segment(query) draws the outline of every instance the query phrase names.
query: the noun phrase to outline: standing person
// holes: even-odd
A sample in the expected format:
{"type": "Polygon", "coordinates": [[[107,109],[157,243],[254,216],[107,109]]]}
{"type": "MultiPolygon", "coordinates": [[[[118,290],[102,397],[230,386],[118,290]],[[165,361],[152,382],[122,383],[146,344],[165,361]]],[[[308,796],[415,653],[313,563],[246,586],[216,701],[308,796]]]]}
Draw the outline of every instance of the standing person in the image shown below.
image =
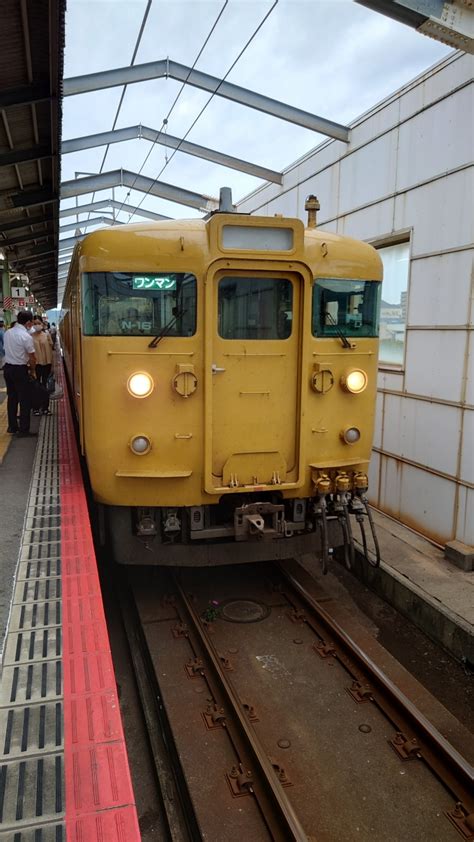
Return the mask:
{"type": "Polygon", "coordinates": [[[52,352],[53,344],[51,335],[46,329],[41,317],[35,317],[33,321],[33,326],[31,332],[35,346],[36,364],[36,376],[40,383],[45,387],[52,367],[52,352]]]}
{"type": "MultiPolygon", "coordinates": [[[[34,317],[33,326],[31,333],[35,347],[36,365],[36,376],[41,385],[47,388],[47,381],[52,368],[52,358],[53,344],[51,334],[45,329],[45,325],[40,317],[34,317]]],[[[49,393],[47,400],[41,410],[44,415],[49,415],[49,393]]],[[[35,410],[34,414],[39,416],[40,410],[35,410]]]]}
{"type": "Polygon", "coordinates": [[[53,350],[55,349],[57,337],[57,331],[55,323],[51,324],[50,332],[52,343],[53,350]]]}
{"type": "Polygon", "coordinates": [[[5,332],[4,325],[4,321],[0,319],[0,370],[3,370],[5,352],[4,351],[4,336],[5,332]]]}
{"type": "Polygon", "coordinates": [[[8,432],[23,437],[33,436],[37,434],[29,431],[30,424],[31,390],[29,380],[28,365],[32,374],[35,375],[36,362],[34,342],[28,331],[32,326],[33,316],[30,311],[22,311],[18,314],[15,326],[6,332],[4,339],[5,355],[4,374],[7,391],[8,432]],[[18,402],[20,406],[20,421],[18,430],[17,417],[18,402]]]}

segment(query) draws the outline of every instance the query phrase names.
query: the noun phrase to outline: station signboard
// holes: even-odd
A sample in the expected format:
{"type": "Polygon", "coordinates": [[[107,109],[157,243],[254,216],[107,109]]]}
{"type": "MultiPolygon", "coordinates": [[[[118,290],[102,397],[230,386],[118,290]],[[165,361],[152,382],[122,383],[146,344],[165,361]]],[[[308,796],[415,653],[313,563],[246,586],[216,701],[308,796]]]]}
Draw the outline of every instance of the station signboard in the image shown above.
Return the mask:
{"type": "MultiPolygon", "coordinates": [[[[15,298],[16,299],[25,299],[26,295],[26,289],[23,287],[12,287],[11,290],[11,297],[15,298]]],[[[22,306],[24,305],[19,305],[22,306]]]]}

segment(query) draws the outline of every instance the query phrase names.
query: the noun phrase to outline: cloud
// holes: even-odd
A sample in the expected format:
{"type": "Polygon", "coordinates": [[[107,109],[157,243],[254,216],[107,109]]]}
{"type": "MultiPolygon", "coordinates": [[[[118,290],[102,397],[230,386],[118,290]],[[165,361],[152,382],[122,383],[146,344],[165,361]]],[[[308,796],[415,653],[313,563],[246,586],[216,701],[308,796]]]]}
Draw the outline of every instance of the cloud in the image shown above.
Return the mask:
{"type": "MultiPolygon", "coordinates": [[[[449,52],[446,47],[348,0],[281,0],[230,75],[228,81],[337,122],[348,123],[449,52]]],[[[191,141],[280,171],[322,141],[321,135],[215,96],[187,138],[191,141]]],[[[65,77],[129,65],[146,5],[144,0],[77,0],[68,6],[66,38],[65,77]]],[[[135,63],[148,62],[166,58],[191,66],[224,2],[219,0],[154,0],[135,63]]],[[[222,184],[232,186],[235,200],[258,186],[259,179],[179,152],[172,157],[162,146],[156,144],[143,168],[143,174],[154,179],[166,163],[161,180],[214,196],[222,184]]],[[[199,60],[198,69],[222,78],[271,6],[271,0],[230,0],[210,41],[199,60]]],[[[117,127],[143,124],[159,130],[182,85],[173,79],[159,79],[127,87],[117,127]]],[[[113,88],[64,100],[63,136],[67,138],[111,130],[122,88],[113,88]]],[[[186,85],[170,116],[166,131],[183,138],[210,94],[186,85]]],[[[138,172],[151,148],[149,142],[138,140],[111,145],[103,171],[121,168],[138,172]]],[[[62,180],[72,179],[76,171],[98,172],[104,155],[104,147],[62,156],[62,180]]],[[[195,211],[147,195],[142,206],[169,215],[196,215],[195,211]]],[[[128,190],[116,188],[116,198],[123,202],[128,190]]],[[[134,191],[130,200],[140,202],[144,195],[134,191]]]]}

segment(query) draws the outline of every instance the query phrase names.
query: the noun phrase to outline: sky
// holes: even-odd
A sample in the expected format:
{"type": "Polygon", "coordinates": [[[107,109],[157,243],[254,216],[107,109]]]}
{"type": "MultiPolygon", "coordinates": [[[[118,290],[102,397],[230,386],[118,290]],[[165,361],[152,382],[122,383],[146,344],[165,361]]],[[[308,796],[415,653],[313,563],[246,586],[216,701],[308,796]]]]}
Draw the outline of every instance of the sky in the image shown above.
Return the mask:
{"type": "MultiPolygon", "coordinates": [[[[350,0],[280,0],[226,80],[342,124],[346,125],[452,51],[445,46],[350,0]]],[[[323,141],[325,136],[215,96],[186,140],[280,171],[323,141]]],[[[66,21],[65,78],[130,65],[147,0],[69,0],[66,21]]],[[[169,58],[188,66],[193,64],[225,0],[153,0],[134,64],[169,58]]],[[[229,0],[216,28],[195,68],[222,79],[275,0],[229,0]]],[[[220,186],[231,186],[235,203],[261,184],[258,178],[179,152],[168,162],[160,180],[210,196],[218,196],[220,186]]],[[[113,88],[63,99],[63,140],[111,130],[123,88],[113,88]]],[[[159,79],[128,86],[116,126],[120,128],[141,124],[159,130],[182,84],[172,79],[159,79]]],[[[186,85],[168,120],[168,134],[182,138],[211,94],[186,85]]],[[[110,146],[103,172],[122,168],[138,173],[152,145],[149,141],[137,139],[110,146]]],[[[186,218],[203,215],[199,211],[135,191],[116,187],[115,200],[142,207],[172,217],[186,218]]],[[[62,155],[62,182],[74,179],[76,172],[99,173],[105,147],[62,155]]],[[[154,180],[172,153],[156,143],[141,173],[154,180]]],[[[96,193],[96,200],[111,197],[110,189],[96,193]]],[[[76,204],[74,198],[61,202],[62,209],[76,204]]],[[[129,213],[121,210],[118,219],[129,222],[129,213]]],[[[80,205],[90,201],[91,194],[79,197],[80,205]]]]}

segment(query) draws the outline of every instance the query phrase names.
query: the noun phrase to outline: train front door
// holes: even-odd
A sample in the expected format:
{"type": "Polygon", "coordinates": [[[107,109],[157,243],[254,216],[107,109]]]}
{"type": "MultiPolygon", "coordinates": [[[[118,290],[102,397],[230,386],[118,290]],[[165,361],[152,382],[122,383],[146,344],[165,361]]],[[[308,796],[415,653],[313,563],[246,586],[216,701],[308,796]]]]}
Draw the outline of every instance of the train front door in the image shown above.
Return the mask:
{"type": "Polygon", "coordinates": [[[208,281],[207,319],[212,323],[212,339],[206,353],[208,372],[206,435],[206,490],[224,489],[295,483],[299,475],[300,422],[300,376],[301,342],[300,317],[303,277],[293,272],[220,269],[208,281]]]}

